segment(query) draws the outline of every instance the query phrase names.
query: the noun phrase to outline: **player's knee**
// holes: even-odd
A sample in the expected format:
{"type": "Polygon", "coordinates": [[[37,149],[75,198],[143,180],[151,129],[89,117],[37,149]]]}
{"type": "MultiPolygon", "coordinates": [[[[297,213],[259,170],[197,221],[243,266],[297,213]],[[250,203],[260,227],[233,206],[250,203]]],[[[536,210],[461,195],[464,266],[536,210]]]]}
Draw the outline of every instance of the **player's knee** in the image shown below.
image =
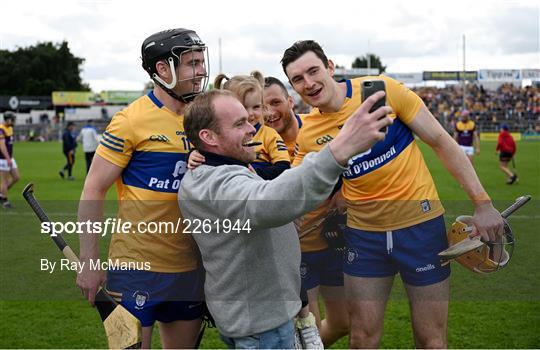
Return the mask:
{"type": "Polygon", "coordinates": [[[382,330],[378,329],[374,327],[366,328],[362,327],[362,328],[351,329],[350,334],[350,348],[378,348],[380,338],[382,330]]]}
{"type": "Polygon", "coordinates": [[[350,325],[348,322],[344,321],[339,321],[341,322],[337,322],[332,325],[332,329],[333,333],[340,337],[340,338],[344,336],[349,335],[350,329],[350,325]]]}
{"type": "Polygon", "coordinates": [[[438,324],[436,328],[432,328],[429,330],[426,329],[422,332],[415,332],[415,336],[416,344],[417,348],[434,349],[439,349],[447,347],[446,333],[446,326],[442,324],[438,324]]]}
{"type": "Polygon", "coordinates": [[[418,348],[431,349],[440,349],[447,348],[446,340],[441,337],[428,337],[430,338],[420,339],[416,342],[418,342],[417,346],[418,348]]]}

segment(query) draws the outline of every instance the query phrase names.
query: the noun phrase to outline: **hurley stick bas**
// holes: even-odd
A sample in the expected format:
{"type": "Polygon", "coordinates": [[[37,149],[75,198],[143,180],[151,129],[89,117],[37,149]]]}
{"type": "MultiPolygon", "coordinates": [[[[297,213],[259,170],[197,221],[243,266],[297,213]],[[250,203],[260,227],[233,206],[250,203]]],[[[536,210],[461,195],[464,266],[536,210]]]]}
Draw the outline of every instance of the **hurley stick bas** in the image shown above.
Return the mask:
{"type": "MultiPolygon", "coordinates": [[[[95,297],[95,304],[103,323],[108,343],[109,349],[132,349],[141,347],[142,335],[141,325],[140,321],[122,306],[119,304],[100,287],[95,297]]],[[[33,184],[29,183],[25,187],[22,194],[27,202],[41,222],[51,222],[43,210],[34,195],[33,184]]],[[[56,234],[50,236],[56,245],[67,259],[71,262],[79,263],[78,257],[67,244],[60,235],[56,234]]]]}
{"type": "MultiPolygon", "coordinates": [[[[478,248],[484,245],[484,242],[481,241],[480,236],[474,237],[468,237],[460,242],[453,245],[438,254],[443,264],[447,263],[451,260],[456,258],[470,251],[478,248]]],[[[531,197],[530,195],[525,195],[516,199],[514,203],[502,212],[501,211],[501,216],[506,219],[513,213],[520,208],[529,201],[530,201],[531,197]]],[[[466,228],[470,231],[472,231],[472,227],[466,228]]]]}

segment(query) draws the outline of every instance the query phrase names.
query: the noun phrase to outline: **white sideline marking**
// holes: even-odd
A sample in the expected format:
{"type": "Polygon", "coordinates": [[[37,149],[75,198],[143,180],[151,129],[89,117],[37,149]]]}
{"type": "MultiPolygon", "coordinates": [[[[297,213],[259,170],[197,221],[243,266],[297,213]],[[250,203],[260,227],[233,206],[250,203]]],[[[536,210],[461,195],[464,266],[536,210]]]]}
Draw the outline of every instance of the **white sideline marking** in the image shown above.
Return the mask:
{"type": "MultiPolygon", "coordinates": [[[[7,211],[7,210],[0,214],[0,216],[19,216],[23,215],[28,216],[35,216],[35,213],[26,212],[18,213],[20,212],[7,211]]],[[[510,218],[513,219],[525,220],[530,219],[540,219],[540,215],[511,215],[510,218]]],[[[58,213],[50,212],[52,213],[47,212],[47,216],[52,217],[60,217],[62,216],[67,217],[76,216],[77,213],[75,211],[73,214],[63,213],[58,213]]],[[[461,215],[456,215],[444,214],[444,218],[456,218],[461,215]]],[[[104,216],[107,217],[116,217],[116,213],[105,213],[104,216]]]]}
{"type": "MultiPolygon", "coordinates": [[[[540,215],[511,215],[507,218],[514,219],[518,219],[522,220],[531,219],[540,219],[540,215]]],[[[444,214],[444,217],[449,218],[456,218],[461,215],[450,215],[444,214]]]]}

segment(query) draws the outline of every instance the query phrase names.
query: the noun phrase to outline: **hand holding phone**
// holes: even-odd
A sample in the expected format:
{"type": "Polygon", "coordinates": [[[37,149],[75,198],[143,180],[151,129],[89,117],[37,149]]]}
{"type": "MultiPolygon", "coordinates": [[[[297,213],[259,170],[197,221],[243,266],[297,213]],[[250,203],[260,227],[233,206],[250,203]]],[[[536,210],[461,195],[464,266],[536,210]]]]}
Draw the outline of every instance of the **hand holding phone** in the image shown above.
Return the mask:
{"type": "MultiPolygon", "coordinates": [[[[362,102],[363,102],[372,95],[379,91],[385,91],[385,84],[383,80],[366,80],[362,82],[362,102]]],[[[369,111],[371,113],[381,107],[386,105],[386,95],[377,101],[369,111]]],[[[388,127],[384,127],[380,131],[386,134],[388,130],[388,127]]]]}

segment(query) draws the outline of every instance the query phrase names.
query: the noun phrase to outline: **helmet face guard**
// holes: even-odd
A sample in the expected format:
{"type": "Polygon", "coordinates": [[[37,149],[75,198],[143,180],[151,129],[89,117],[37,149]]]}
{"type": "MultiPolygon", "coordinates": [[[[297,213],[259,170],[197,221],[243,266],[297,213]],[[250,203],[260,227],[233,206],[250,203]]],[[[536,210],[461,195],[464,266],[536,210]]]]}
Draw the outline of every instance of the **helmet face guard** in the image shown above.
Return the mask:
{"type": "MultiPolygon", "coordinates": [[[[499,270],[507,266],[513,254],[515,240],[511,228],[505,220],[504,230],[504,234],[495,242],[484,243],[479,247],[460,256],[454,259],[459,263],[466,268],[476,273],[491,273],[499,270]]],[[[469,224],[472,218],[469,216],[459,216],[448,233],[448,242],[450,246],[460,242],[467,238],[471,231],[469,224]]]]}
{"type": "Polygon", "coordinates": [[[209,79],[209,69],[207,68],[208,56],[208,51],[206,46],[193,46],[189,47],[181,46],[176,46],[171,49],[171,56],[167,57],[167,62],[170,68],[172,76],[172,79],[170,83],[165,82],[155,71],[151,76],[155,83],[159,85],[173,97],[185,103],[192,101],[197,95],[205,91],[207,87],[209,79]],[[203,75],[198,75],[197,72],[196,62],[192,60],[191,69],[191,76],[181,79],[177,74],[177,68],[181,66],[183,56],[195,52],[202,52],[204,58],[202,63],[205,74],[203,75]],[[173,90],[178,84],[192,82],[192,90],[183,92],[179,95],[173,90]],[[197,80],[200,82],[196,84],[197,80]]]}
{"type": "Polygon", "coordinates": [[[185,103],[189,102],[197,95],[201,93],[206,89],[209,78],[209,73],[208,64],[209,60],[208,49],[194,31],[180,28],[157,33],[151,36],[144,41],[141,51],[142,51],[143,68],[147,71],[154,82],[165,90],[172,97],[185,103]],[[192,59],[192,67],[191,74],[187,73],[187,77],[181,79],[177,75],[177,68],[182,67],[182,59],[185,54],[193,53],[195,52],[202,52],[203,56],[202,66],[203,64],[204,75],[197,74],[198,67],[195,65],[199,63],[192,59]],[[165,61],[170,67],[172,76],[172,80],[168,83],[158,75],[155,66],[158,61],[165,61]],[[191,90],[183,91],[178,95],[174,90],[179,84],[186,83],[193,82],[191,90]]]}

